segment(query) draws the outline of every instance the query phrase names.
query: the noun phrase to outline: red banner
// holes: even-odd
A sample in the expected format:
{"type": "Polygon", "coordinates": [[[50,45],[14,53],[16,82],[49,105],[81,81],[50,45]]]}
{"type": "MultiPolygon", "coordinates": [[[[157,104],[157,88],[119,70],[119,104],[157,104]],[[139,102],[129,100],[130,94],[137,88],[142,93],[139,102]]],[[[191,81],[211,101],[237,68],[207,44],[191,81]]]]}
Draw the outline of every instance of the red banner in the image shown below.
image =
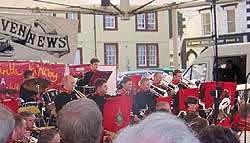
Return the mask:
{"type": "MultiPolygon", "coordinates": [[[[205,103],[205,107],[208,108],[212,108],[213,106],[214,99],[216,87],[216,82],[206,82],[201,84],[200,93],[202,97],[203,95],[202,99],[204,100],[201,100],[205,103]]],[[[219,82],[218,85],[219,83],[220,91],[220,96],[222,92],[222,91],[227,90],[229,95],[231,96],[231,105],[235,104],[234,103],[236,91],[236,83],[228,82],[219,82]]]]}
{"type": "Polygon", "coordinates": [[[127,96],[118,96],[120,97],[107,98],[105,104],[103,114],[104,112],[104,129],[112,132],[116,133],[121,129],[127,126],[130,122],[130,117],[131,107],[128,106],[133,104],[132,103],[132,101],[131,97],[127,96]]]}
{"type": "Polygon", "coordinates": [[[50,81],[51,81],[51,86],[48,88],[60,89],[60,84],[64,75],[65,69],[65,65],[63,64],[53,64],[37,62],[28,62],[8,61],[1,61],[0,64],[0,89],[8,88],[10,89],[14,89],[19,91],[20,86],[24,80],[23,73],[26,70],[32,70],[34,74],[35,77],[39,77],[44,78],[50,81]]]}
{"type": "Polygon", "coordinates": [[[75,76],[81,77],[83,75],[87,72],[91,70],[90,64],[80,64],[82,65],[77,65],[69,66],[70,75],[75,76]]]}

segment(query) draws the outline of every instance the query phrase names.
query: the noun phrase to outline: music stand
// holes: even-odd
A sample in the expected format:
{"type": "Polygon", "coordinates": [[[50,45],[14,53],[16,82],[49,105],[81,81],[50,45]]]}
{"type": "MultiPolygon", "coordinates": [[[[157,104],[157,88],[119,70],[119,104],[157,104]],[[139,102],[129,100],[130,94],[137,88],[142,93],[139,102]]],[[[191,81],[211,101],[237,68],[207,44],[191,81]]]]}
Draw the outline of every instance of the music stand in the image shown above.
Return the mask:
{"type": "Polygon", "coordinates": [[[95,92],[95,88],[94,86],[96,79],[97,79],[101,78],[106,79],[107,82],[109,78],[112,73],[112,71],[96,71],[98,72],[94,72],[92,76],[88,85],[89,86],[85,86],[84,89],[84,93],[87,94],[85,95],[90,94],[95,92]]]}
{"type": "Polygon", "coordinates": [[[112,73],[112,71],[96,71],[98,72],[94,72],[92,76],[88,85],[89,86],[94,86],[96,79],[103,78],[107,80],[107,82],[109,78],[112,73]]]}

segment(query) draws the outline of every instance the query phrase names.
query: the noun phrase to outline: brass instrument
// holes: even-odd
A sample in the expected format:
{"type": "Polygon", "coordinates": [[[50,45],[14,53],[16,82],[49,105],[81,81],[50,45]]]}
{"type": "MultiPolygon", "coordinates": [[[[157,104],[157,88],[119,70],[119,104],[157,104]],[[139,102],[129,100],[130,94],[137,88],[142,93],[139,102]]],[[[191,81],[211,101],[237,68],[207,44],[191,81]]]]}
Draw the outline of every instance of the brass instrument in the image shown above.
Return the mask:
{"type": "Polygon", "coordinates": [[[165,96],[163,97],[168,96],[167,90],[165,90],[154,85],[151,85],[150,88],[150,92],[155,95],[159,97],[163,96],[165,96]],[[162,93],[159,93],[160,92],[162,93]]]}
{"type": "Polygon", "coordinates": [[[81,98],[86,98],[86,96],[82,93],[74,88],[73,87],[73,91],[77,94],[75,94],[79,100],[80,97],[81,98]]]}
{"type": "Polygon", "coordinates": [[[177,93],[179,89],[177,85],[175,85],[170,82],[166,80],[161,80],[161,85],[165,86],[166,88],[172,90],[176,93],[177,93]]]}
{"type": "MultiPolygon", "coordinates": [[[[224,89],[224,90],[220,96],[219,103],[219,110],[218,114],[217,121],[221,122],[227,118],[228,117],[229,117],[231,109],[231,95],[227,94],[230,92],[226,89],[224,89]]],[[[209,115],[207,119],[210,120],[212,119],[214,112],[215,114],[214,108],[213,110],[210,115],[209,115]]]]}
{"type": "Polygon", "coordinates": [[[194,85],[196,84],[191,81],[185,78],[182,78],[179,84],[183,85],[185,88],[193,88],[198,86],[194,85]]]}

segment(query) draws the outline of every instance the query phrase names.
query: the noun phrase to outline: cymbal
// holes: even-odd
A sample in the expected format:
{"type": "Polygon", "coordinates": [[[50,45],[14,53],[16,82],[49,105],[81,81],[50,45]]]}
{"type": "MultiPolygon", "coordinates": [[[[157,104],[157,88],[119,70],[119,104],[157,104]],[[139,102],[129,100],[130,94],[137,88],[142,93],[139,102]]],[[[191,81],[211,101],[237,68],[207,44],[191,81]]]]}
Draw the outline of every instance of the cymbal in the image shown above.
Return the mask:
{"type": "Polygon", "coordinates": [[[49,87],[50,84],[51,86],[51,82],[49,80],[42,78],[34,78],[27,80],[23,83],[23,87],[28,90],[35,92],[38,92],[38,89],[40,93],[41,92],[45,91],[45,89],[49,87]]]}
{"type": "Polygon", "coordinates": [[[42,126],[44,127],[39,127],[32,129],[35,131],[40,131],[50,129],[55,129],[57,127],[53,126],[42,126]]]}
{"type": "Polygon", "coordinates": [[[0,93],[9,94],[14,94],[18,92],[18,91],[14,89],[4,88],[2,89],[0,89],[0,93]]]}

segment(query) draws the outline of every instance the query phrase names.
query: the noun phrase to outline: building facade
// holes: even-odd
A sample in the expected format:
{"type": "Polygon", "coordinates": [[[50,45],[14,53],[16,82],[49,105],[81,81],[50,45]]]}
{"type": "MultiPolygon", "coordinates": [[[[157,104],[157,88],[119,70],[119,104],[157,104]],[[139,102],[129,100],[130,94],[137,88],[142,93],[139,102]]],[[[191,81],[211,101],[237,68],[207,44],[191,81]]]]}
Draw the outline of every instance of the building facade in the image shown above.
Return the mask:
{"type": "MultiPolygon", "coordinates": [[[[214,43],[212,39],[214,25],[213,27],[213,15],[211,9],[211,5],[206,7],[189,9],[179,11],[184,15],[186,19],[185,23],[186,27],[184,30],[183,40],[180,46],[180,54],[181,58],[182,68],[187,68],[198,55],[203,51],[208,48],[213,47],[214,43]]],[[[250,41],[250,1],[246,0],[248,1],[243,1],[230,3],[226,3],[217,5],[216,10],[217,8],[217,22],[218,44],[220,45],[225,44],[242,43],[250,41]]]]}
{"type": "Polygon", "coordinates": [[[66,14],[66,18],[74,20],[79,20],[78,47],[75,59],[75,64],[88,63],[91,58],[96,57],[101,60],[101,64],[110,65],[117,65],[119,71],[139,70],[143,69],[163,67],[168,67],[170,58],[169,55],[168,14],[166,10],[161,12],[157,12],[147,13],[136,15],[132,17],[128,20],[124,21],[119,17],[108,15],[90,15],[75,13],[70,13],[66,14]]]}

